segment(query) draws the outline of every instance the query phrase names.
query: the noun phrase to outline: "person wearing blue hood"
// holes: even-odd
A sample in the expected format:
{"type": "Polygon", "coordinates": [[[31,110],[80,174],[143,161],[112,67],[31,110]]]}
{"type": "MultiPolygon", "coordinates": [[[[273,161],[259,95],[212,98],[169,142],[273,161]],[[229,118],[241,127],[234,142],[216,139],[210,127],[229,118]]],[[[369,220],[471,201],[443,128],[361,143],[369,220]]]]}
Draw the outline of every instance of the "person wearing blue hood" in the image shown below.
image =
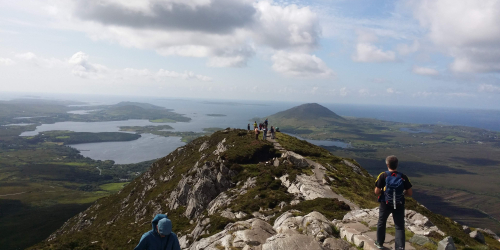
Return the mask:
{"type": "Polygon", "coordinates": [[[157,214],[152,221],[152,230],[147,232],[143,234],[138,245],[133,250],[180,250],[180,246],[178,238],[176,234],[172,232],[172,222],[168,219],[166,215],[162,214],[157,214]]]}

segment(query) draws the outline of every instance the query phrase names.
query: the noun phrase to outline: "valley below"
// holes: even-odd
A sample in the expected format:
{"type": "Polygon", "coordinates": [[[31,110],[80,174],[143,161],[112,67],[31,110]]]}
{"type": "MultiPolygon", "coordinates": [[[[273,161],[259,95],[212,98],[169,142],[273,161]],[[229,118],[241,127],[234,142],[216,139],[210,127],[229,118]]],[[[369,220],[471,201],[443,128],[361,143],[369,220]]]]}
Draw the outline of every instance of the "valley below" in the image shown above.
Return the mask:
{"type": "MultiPolygon", "coordinates": [[[[0,102],[0,190],[0,233],[6,236],[0,240],[0,249],[22,249],[44,239],[71,217],[87,208],[97,200],[117,192],[149,168],[153,162],[196,138],[206,136],[225,127],[245,127],[249,117],[255,117],[250,113],[238,118],[207,108],[204,114],[190,113],[186,115],[178,114],[173,110],[145,103],[125,102],[115,105],[79,106],[75,113],[75,107],[79,102],[31,100],[0,102]],[[36,232],[36,236],[23,241],[23,234],[36,232]],[[35,227],[22,226],[28,221],[35,223],[35,227]]],[[[415,199],[432,210],[466,225],[489,228],[500,234],[500,197],[498,191],[500,187],[500,133],[471,127],[403,123],[383,121],[374,119],[333,116],[325,117],[316,107],[312,110],[292,112],[283,116],[269,116],[270,125],[279,126],[282,131],[321,146],[336,156],[354,159],[374,177],[385,170],[384,158],[388,155],[395,154],[400,158],[401,171],[408,175],[415,187],[415,199]],[[303,112],[314,115],[300,117],[303,112]]]]}

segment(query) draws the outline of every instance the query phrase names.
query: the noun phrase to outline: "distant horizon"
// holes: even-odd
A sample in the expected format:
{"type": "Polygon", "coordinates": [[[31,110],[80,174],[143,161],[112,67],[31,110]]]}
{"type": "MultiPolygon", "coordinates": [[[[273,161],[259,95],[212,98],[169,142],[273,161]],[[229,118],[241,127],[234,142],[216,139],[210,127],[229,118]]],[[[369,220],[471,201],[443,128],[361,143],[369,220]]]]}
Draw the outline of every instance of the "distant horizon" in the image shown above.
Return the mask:
{"type": "MultiPolygon", "coordinates": [[[[135,101],[139,99],[143,100],[149,98],[156,100],[160,100],[164,99],[171,100],[215,101],[233,102],[247,105],[251,105],[251,102],[270,103],[287,103],[299,105],[310,103],[314,103],[330,105],[341,105],[364,106],[393,107],[420,108],[434,108],[441,109],[464,110],[500,111],[500,106],[495,107],[470,107],[469,105],[459,106],[429,105],[413,105],[377,103],[365,103],[343,102],[313,101],[272,100],[262,99],[246,99],[214,98],[207,97],[171,96],[132,95],[128,94],[121,95],[115,94],[99,94],[77,93],[56,93],[34,92],[0,92],[0,101],[2,100],[6,101],[19,98],[34,99],[40,99],[66,101],[73,101],[70,99],[65,99],[62,97],[66,95],[70,96],[91,97],[102,98],[111,97],[114,99],[121,99],[116,101],[116,103],[122,101],[135,101]]],[[[82,100],[76,100],[79,101],[86,102],[82,100]]]]}
{"type": "MultiPolygon", "coordinates": [[[[339,115],[346,117],[369,118],[388,121],[421,124],[434,124],[468,126],[495,131],[500,131],[500,110],[488,109],[452,107],[415,106],[368,104],[315,102],[329,109],[339,115]]],[[[26,97],[29,99],[39,99],[34,97],[38,97],[43,100],[71,100],[84,102],[88,102],[92,105],[106,105],[115,104],[124,101],[142,102],[162,106],[166,108],[172,109],[176,112],[184,113],[186,109],[190,112],[196,112],[196,105],[201,105],[203,111],[210,113],[222,113],[218,110],[224,110],[224,107],[237,106],[233,109],[248,109],[253,110],[251,119],[257,116],[261,118],[282,111],[311,102],[255,100],[217,99],[204,98],[176,97],[171,98],[167,97],[124,96],[112,95],[53,94],[49,95],[41,93],[17,93],[14,95],[9,95],[11,99],[26,97]],[[66,96],[71,98],[63,98],[66,96]]],[[[5,93],[0,92],[0,99],[6,97],[5,93]]]]}

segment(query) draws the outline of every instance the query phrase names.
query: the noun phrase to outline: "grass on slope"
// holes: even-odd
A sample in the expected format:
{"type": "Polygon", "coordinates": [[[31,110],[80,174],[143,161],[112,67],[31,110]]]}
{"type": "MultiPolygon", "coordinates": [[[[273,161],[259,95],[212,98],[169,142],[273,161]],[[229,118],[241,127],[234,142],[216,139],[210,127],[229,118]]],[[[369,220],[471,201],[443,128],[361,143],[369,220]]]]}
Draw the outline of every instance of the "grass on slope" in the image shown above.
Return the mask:
{"type": "Polygon", "coordinates": [[[230,166],[234,164],[254,164],[264,159],[269,159],[277,155],[270,142],[257,141],[245,130],[218,131],[212,135],[199,138],[154,163],[149,171],[145,174],[150,175],[152,179],[158,180],[165,176],[171,169],[173,178],[166,182],[157,182],[153,189],[146,189],[151,183],[143,181],[144,175],[137,178],[122,189],[120,193],[98,200],[96,204],[87,210],[85,218],[73,218],[68,222],[68,226],[74,226],[79,221],[91,218],[95,215],[99,215],[92,220],[92,225],[80,231],[61,235],[54,241],[41,243],[31,249],[131,249],[138,243],[141,235],[151,229],[150,221],[155,213],[167,213],[173,223],[175,232],[185,234],[193,229],[196,223],[190,224],[188,219],[182,215],[185,208],[181,206],[174,210],[168,209],[166,202],[181,179],[203,156],[201,164],[206,161],[215,161],[219,156],[230,166]],[[213,154],[219,143],[225,139],[226,151],[218,156],[213,154]],[[203,143],[208,143],[208,148],[200,152],[200,148],[203,143]],[[153,206],[146,204],[158,204],[153,206]]]}
{"type": "Polygon", "coordinates": [[[306,141],[281,133],[276,134],[279,143],[286,149],[300,154],[305,157],[315,161],[321,164],[327,169],[326,174],[330,182],[332,190],[351,200],[363,208],[371,208],[377,205],[375,195],[373,194],[374,182],[375,181],[366,170],[362,169],[363,176],[355,172],[354,172],[352,168],[344,164],[343,161],[346,160],[356,165],[358,164],[353,160],[341,158],[333,155],[325,149],[311,144],[306,141]]]}

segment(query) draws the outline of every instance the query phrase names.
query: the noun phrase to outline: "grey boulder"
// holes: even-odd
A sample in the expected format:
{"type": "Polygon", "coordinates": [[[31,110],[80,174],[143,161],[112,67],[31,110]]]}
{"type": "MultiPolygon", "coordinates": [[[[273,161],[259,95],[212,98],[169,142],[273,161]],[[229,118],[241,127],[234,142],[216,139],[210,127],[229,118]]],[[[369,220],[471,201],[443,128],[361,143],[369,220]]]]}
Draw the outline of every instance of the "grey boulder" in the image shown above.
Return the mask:
{"type": "Polygon", "coordinates": [[[476,230],[472,232],[468,235],[472,238],[478,241],[479,242],[484,244],[485,243],[485,239],[483,234],[477,230],[476,230]]]}
{"type": "Polygon", "coordinates": [[[438,247],[437,250],[456,250],[456,248],[453,241],[452,237],[448,236],[438,243],[438,247]]]}

